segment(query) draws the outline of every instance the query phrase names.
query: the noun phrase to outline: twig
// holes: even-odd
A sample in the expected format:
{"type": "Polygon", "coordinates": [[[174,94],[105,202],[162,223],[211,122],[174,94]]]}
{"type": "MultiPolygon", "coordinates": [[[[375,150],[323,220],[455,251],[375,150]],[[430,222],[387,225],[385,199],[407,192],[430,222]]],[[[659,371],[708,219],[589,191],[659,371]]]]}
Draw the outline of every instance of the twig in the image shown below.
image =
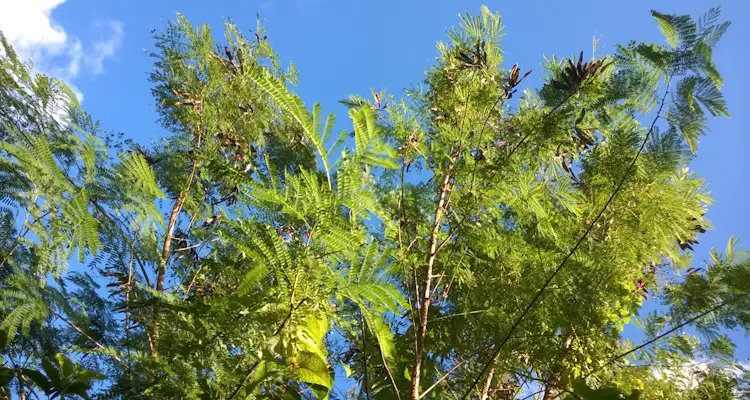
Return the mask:
{"type": "MultiPolygon", "coordinates": [[[[106,350],[106,347],[94,339],[84,331],[73,323],[65,318],[59,313],[51,307],[48,307],[51,313],[67,324],[77,332],[84,336],[98,348],[101,350],[106,350]]],[[[114,355],[108,354],[119,363],[129,369],[129,365],[122,361],[118,356],[114,355]]]]}
{"type": "Polygon", "coordinates": [[[461,313],[448,315],[447,316],[443,316],[430,321],[432,323],[445,319],[462,316],[481,313],[488,311],[488,310],[484,309],[486,310],[478,310],[461,313]]]}
{"type": "Polygon", "coordinates": [[[427,395],[430,392],[449,376],[453,371],[465,363],[466,362],[462,361],[461,362],[457,364],[452,368],[445,374],[440,378],[431,386],[421,393],[419,397],[420,399],[427,395]]]}

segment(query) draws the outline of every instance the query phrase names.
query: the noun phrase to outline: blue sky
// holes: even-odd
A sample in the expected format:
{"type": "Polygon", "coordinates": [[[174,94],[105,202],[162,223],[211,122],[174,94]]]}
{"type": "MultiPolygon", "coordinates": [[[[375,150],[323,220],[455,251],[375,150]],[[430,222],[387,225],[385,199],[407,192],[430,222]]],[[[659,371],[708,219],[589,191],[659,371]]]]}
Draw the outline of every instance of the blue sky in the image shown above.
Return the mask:
{"type": "MultiPolygon", "coordinates": [[[[269,40],[285,62],[293,60],[301,74],[298,91],[309,105],[319,100],[324,110],[338,113],[339,128],[348,128],[349,121],[337,101],[351,93],[368,94],[370,89],[386,89],[396,94],[423,78],[423,72],[434,61],[436,41],[445,39],[445,29],[457,23],[458,12],[478,13],[481,1],[335,1],[331,0],[245,1],[142,1],[113,2],[94,0],[0,0],[0,27],[25,56],[32,57],[40,70],[54,74],[70,82],[83,97],[83,106],[108,129],[120,131],[142,143],[164,135],[159,125],[147,78],[152,62],[145,51],[152,49],[151,29],[160,30],[179,10],[193,23],[209,23],[220,36],[224,19],[230,17],[248,34],[254,29],[256,13],[260,13],[268,31],[269,40]]],[[[502,39],[507,67],[517,62],[523,70],[533,69],[535,73],[524,83],[539,87],[542,54],[566,56],[583,50],[590,55],[594,34],[601,37],[599,54],[612,52],[615,44],[631,40],[662,41],[656,24],[649,14],[651,7],[665,13],[688,13],[697,17],[713,5],[723,6],[723,17],[734,22],[714,53],[725,80],[724,91],[732,117],[710,120],[711,133],[701,139],[698,156],[690,166],[709,182],[715,202],[708,214],[715,228],[702,236],[696,250],[696,263],[705,258],[711,246],[723,249],[730,235],[737,235],[750,247],[750,77],[750,2],[746,0],[719,0],[541,1],[484,1],[502,15],[506,36],[502,39]]],[[[748,341],[739,337],[742,358],[750,356],[748,341]]]]}

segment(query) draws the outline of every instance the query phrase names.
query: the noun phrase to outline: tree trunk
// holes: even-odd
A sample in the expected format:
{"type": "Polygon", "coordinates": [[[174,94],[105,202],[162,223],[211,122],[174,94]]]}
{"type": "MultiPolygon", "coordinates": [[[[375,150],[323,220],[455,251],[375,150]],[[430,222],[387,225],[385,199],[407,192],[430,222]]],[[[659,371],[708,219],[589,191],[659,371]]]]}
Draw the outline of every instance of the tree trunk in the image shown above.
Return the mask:
{"type": "Polygon", "coordinates": [[[487,400],[489,395],[489,391],[491,387],[492,380],[494,376],[495,369],[493,367],[489,372],[484,386],[482,391],[481,400],[487,400]]]}
{"type": "Polygon", "coordinates": [[[560,360],[553,368],[545,382],[543,400],[553,400],[557,398],[556,392],[558,382],[563,369],[563,362],[569,350],[572,338],[570,334],[566,334],[563,338],[563,342],[561,347],[560,360]]]}
{"type": "Polygon", "coordinates": [[[424,347],[424,343],[428,321],[429,307],[431,303],[431,286],[433,275],[433,268],[437,257],[438,247],[438,237],[440,230],[440,224],[446,205],[447,196],[450,186],[450,180],[453,169],[454,163],[451,163],[442,181],[441,190],[434,217],[433,228],[430,237],[430,251],[424,273],[423,288],[423,293],[419,310],[419,323],[416,338],[416,352],[411,373],[411,400],[419,400],[420,396],[420,388],[421,370],[424,347]]]}
{"type": "MultiPolygon", "coordinates": [[[[171,243],[178,218],[184,204],[197,170],[198,162],[194,161],[190,174],[188,176],[186,186],[178,196],[172,208],[164,240],[155,289],[158,292],[163,292],[167,265],[171,254],[171,243]]],[[[157,302],[154,305],[153,317],[150,335],[149,336],[149,347],[151,357],[158,357],[158,350],[160,330],[159,325],[160,309],[157,298],[157,302]]],[[[198,142],[200,145],[200,136],[198,142]]]]}
{"type": "Polygon", "coordinates": [[[545,382],[545,386],[544,391],[543,400],[553,400],[557,397],[555,393],[556,392],[557,382],[559,378],[560,372],[560,368],[556,368],[552,372],[545,382]]]}

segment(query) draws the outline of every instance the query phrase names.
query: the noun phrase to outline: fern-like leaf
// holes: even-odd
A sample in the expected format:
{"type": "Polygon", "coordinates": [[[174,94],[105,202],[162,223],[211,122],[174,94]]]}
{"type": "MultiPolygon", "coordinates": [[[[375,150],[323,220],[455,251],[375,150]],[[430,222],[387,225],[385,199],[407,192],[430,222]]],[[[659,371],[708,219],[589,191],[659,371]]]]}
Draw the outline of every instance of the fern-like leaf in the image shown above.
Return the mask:
{"type": "Polygon", "coordinates": [[[286,87],[282,81],[272,75],[270,72],[263,68],[248,68],[246,73],[250,79],[267,92],[277,106],[290,114],[300,125],[308,138],[313,144],[319,154],[328,178],[329,188],[331,187],[330,170],[323,142],[316,129],[316,119],[311,116],[301,99],[286,87]]]}
{"type": "Polygon", "coordinates": [[[92,255],[96,255],[97,250],[101,247],[98,230],[98,221],[88,213],[88,193],[84,190],[80,190],[78,194],[69,202],[63,207],[63,215],[70,224],[70,237],[72,246],[78,248],[79,262],[84,262],[85,252],[87,251],[92,255]]]}

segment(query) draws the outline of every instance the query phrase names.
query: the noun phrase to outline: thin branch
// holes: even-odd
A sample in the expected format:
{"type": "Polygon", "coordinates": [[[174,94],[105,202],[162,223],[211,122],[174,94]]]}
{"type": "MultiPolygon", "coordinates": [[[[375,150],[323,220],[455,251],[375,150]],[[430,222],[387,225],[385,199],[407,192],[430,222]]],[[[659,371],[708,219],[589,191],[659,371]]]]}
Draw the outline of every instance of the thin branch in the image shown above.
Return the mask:
{"type": "MultiPolygon", "coordinates": [[[[49,311],[76,331],[85,337],[97,347],[101,350],[106,350],[106,347],[94,339],[84,331],[73,323],[65,318],[59,313],[51,307],[48,307],[49,311]]],[[[125,367],[129,368],[128,364],[124,362],[117,356],[108,354],[119,363],[125,367]]]]}
{"type": "Polygon", "coordinates": [[[30,226],[25,226],[28,222],[29,213],[27,212],[24,217],[24,221],[21,226],[26,228],[25,230],[17,236],[13,244],[10,248],[7,253],[0,262],[1,267],[9,259],[20,242],[30,230],[30,226]]]}
{"type": "Polygon", "coordinates": [[[429,393],[443,381],[456,369],[461,366],[466,362],[462,361],[461,362],[457,364],[452,368],[445,374],[440,378],[431,386],[421,393],[419,397],[420,399],[427,395],[429,393]]]}
{"type": "Polygon", "coordinates": [[[461,313],[453,314],[440,317],[429,321],[432,323],[442,320],[451,318],[456,317],[469,315],[474,314],[483,313],[489,310],[486,309],[484,310],[478,310],[461,313]]]}
{"type": "Polygon", "coordinates": [[[371,394],[369,388],[369,375],[367,369],[367,355],[366,346],[367,338],[366,329],[363,316],[361,310],[359,310],[361,326],[363,338],[363,350],[362,348],[364,367],[364,388],[366,400],[371,400],[371,394]]]}
{"type": "MultiPolygon", "coordinates": [[[[171,243],[177,220],[182,210],[185,201],[188,195],[199,164],[198,160],[194,158],[192,168],[187,178],[187,182],[175,201],[171,211],[169,220],[164,239],[155,288],[156,292],[163,292],[167,266],[171,253],[171,243]]],[[[153,357],[158,357],[159,335],[159,322],[160,306],[158,300],[154,305],[151,329],[150,355],[153,357]]],[[[201,145],[202,132],[199,131],[196,143],[199,150],[201,145]]]]}
{"type": "MultiPolygon", "coordinates": [[[[450,187],[451,177],[455,164],[452,161],[442,180],[440,194],[436,207],[429,242],[430,242],[428,258],[424,273],[423,284],[423,294],[421,299],[417,299],[418,304],[421,301],[419,309],[419,322],[417,330],[416,347],[416,352],[412,367],[411,400],[417,400],[420,398],[419,393],[419,386],[421,375],[421,369],[424,346],[424,341],[426,337],[428,322],[429,307],[431,302],[431,285],[433,277],[433,270],[438,254],[438,237],[440,230],[440,225],[445,207],[447,194],[450,187]]],[[[417,292],[418,297],[421,292],[417,292]]]]}
{"type": "Polygon", "coordinates": [[[128,243],[131,253],[134,257],[143,275],[147,285],[151,287],[152,285],[143,263],[138,255],[135,250],[134,245],[134,241],[131,241],[129,237],[119,228],[121,224],[111,215],[102,207],[96,199],[91,199],[91,203],[107,218],[113,223],[117,230],[126,242],[128,243]]]}
{"type": "MultiPolygon", "coordinates": [[[[125,295],[125,308],[124,312],[125,316],[125,323],[126,351],[129,358],[130,354],[130,348],[131,344],[130,339],[130,328],[131,330],[130,321],[129,305],[130,303],[130,295],[132,288],[133,268],[133,255],[131,252],[128,264],[128,278],[126,290],[125,295]]],[[[128,374],[128,378],[130,379],[130,374],[128,374]]]]}
{"type": "Polygon", "coordinates": [[[536,392],[532,393],[529,395],[521,399],[522,400],[526,400],[530,399],[538,394],[542,393],[544,391],[543,389],[536,392]]]}
{"type": "Polygon", "coordinates": [[[247,373],[240,383],[233,391],[227,399],[230,400],[234,399],[240,391],[246,382],[252,375],[255,369],[259,364],[261,360],[262,359],[259,359],[251,365],[247,373]]]}

